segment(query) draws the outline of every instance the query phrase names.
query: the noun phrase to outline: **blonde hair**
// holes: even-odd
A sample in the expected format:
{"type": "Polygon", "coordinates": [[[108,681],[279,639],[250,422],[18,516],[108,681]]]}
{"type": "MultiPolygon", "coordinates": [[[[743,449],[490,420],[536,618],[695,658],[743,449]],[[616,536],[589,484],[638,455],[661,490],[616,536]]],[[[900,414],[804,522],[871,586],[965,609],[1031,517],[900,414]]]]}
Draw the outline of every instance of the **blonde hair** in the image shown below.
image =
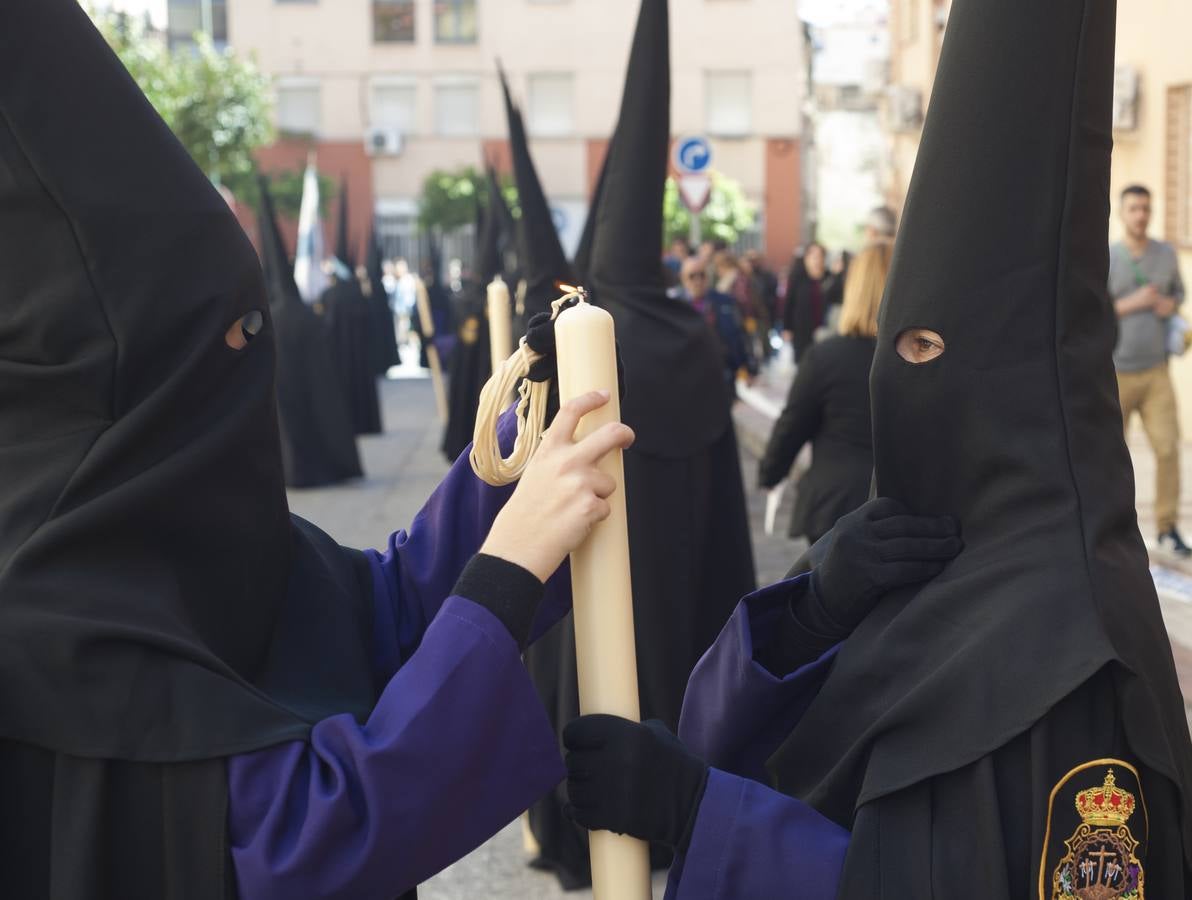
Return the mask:
{"type": "Polygon", "coordinates": [[[892,249],[889,243],[881,242],[870,246],[860,252],[849,268],[846,278],[838,330],[841,335],[859,337],[876,338],[878,313],[890,266],[892,249]]]}

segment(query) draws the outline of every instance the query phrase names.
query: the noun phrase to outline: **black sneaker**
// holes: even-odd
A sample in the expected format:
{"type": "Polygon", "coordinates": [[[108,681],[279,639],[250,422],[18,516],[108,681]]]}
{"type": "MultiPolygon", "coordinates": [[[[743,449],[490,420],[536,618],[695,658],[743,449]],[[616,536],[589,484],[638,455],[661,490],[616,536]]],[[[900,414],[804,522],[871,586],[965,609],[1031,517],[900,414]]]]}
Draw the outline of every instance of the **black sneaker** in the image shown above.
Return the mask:
{"type": "Polygon", "coordinates": [[[1160,548],[1177,556],[1183,558],[1192,557],[1192,547],[1187,546],[1175,526],[1167,531],[1160,534],[1158,538],[1158,543],[1160,548]]]}

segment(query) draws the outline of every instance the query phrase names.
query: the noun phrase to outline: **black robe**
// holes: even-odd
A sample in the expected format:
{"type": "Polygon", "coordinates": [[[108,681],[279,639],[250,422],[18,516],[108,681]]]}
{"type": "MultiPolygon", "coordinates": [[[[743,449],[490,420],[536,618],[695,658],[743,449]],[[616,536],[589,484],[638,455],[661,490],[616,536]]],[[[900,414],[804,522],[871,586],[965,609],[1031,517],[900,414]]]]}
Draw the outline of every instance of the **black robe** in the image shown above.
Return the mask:
{"type": "Polygon", "coordinates": [[[476,416],[481,391],[491,374],[492,369],[485,294],[481,286],[470,283],[454,298],[454,311],[456,340],[448,362],[448,419],[440,449],[449,462],[454,462],[473,440],[476,416]]]}
{"type": "Polygon", "coordinates": [[[346,282],[336,282],[324,292],[320,300],[332,339],[345,405],[349,413],[355,434],[377,434],[383,431],[380,409],[376,371],[377,360],[374,355],[376,316],[367,299],[354,279],[346,282]]]}
{"type": "Polygon", "coordinates": [[[344,393],[325,322],[301,300],[282,241],[267,180],[259,176],[258,231],[259,245],[277,348],[277,402],[283,466],[288,487],[302,488],[333,484],[362,474],[353,428],[343,401],[344,393]]]}
{"type": "MultiPolygon", "coordinates": [[[[1138,811],[1125,822],[1132,838],[1141,844],[1134,852],[1144,873],[1146,897],[1183,899],[1192,889],[1183,861],[1179,791],[1171,781],[1142,764],[1130,749],[1127,728],[1117,712],[1121,705],[1114,670],[1107,667],[1066,697],[1027,731],[977,761],[867,803],[857,811],[838,898],[862,900],[878,897],[1009,900],[1038,896],[1051,900],[1053,885],[1067,866],[1078,887],[1088,887],[1078,870],[1087,853],[1067,861],[1066,845],[1082,825],[1075,806],[1078,792],[1103,786],[1106,771],[1113,768],[1118,788],[1133,795],[1138,811]],[[1073,771],[1086,764],[1104,760],[1082,771],[1073,771]]],[[[1114,828],[1095,836],[1097,851],[1115,852],[1114,828]]],[[[1129,875],[1126,871],[1115,883],[1121,889],[1129,875]]]]}
{"type": "Polygon", "coordinates": [[[362,475],[354,427],[344,400],[346,391],[326,323],[299,299],[272,304],[271,309],[277,344],[277,397],[282,456],[287,487],[304,488],[332,484],[362,475]]]}

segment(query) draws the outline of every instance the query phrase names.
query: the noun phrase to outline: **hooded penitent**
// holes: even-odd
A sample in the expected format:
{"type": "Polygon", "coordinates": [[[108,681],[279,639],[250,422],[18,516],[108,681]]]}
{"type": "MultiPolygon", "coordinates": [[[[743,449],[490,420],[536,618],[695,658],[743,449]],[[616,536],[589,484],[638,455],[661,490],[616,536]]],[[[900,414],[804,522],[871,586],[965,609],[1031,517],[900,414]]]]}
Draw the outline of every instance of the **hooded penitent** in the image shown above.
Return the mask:
{"type": "Polygon", "coordinates": [[[512,242],[513,235],[505,233],[503,223],[512,220],[493,171],[487,169],[487,207],[477,209],[477,249],[472,282],[466,282],[454,302],[456,341],[450,357],[448,393],[448,420],[441,448],[448,461],[454,461],[472,441],[480,394],[492,371],[487,315],[487,286],[496,275],[502,274],[502,247],[512,242]]]}
{"type": "Polygon", "coordinates": [[[258,236],[277,354],[277,399],[283,463],[287,487],[314,487],[336,483],[362,474],[352,425],[343,402],[343,393],[327,327],[317,314],[302,301],[293,278],[293,268],[286,257],[266,178],[259,178],[258,236]]]}
{"type": "Polygon", "coordinates": [[[503,69],[500,74],[505,103],[514,173],[521,212],[518,224],[520,236],[520,264],[526,284],[524,315],[527,321],[535,314],[549,311],[552,303],[559,295],[557,282],[571,283],[572,273],[559,239],[551,211],[531,157],[525,126],[521,113],[514,105],[503,69]]]}
{"type": "Polygon", "coordinates": [[[341,711],[364,716],[373,702],[369,639],[372,601],[344,550],[287,512],[274,403],[274,339],[257,255],[227,206],[152,109],[75,0],[11,0],[0,6],[0,535],[0,791],[5,797],[0,855],[5,897],[224,897],[227,862],[223,756],[305,737],[310,723],[341,711]],[[224,342],[229,328],[244,318],[253,339],[239,351],[224,342]]]}
{"type": "MultiPolygon", "coordinates": [[[[620,115],[605,164],[587,284],[597,302],[613,315],[625,371],[624,421],[636,431],[636,445],[624,454],[642,716],[657,717],[676,726],[688,674],[723,626],[737,601],[755,587],[753,565],[738,454],[717,340],[691,305],[666,295],[662,266],[662,214],[669,141],[669,41],[667,0],[643,0],[632,46],[620,115]]],[[[578,714],[570,617],[527,655],[537,686],[560,729],[578,714]]],[[[562,795],[548,797],[531,811],[545,864],[557,868],[565,880],[586,878],[587,862],[583,840],[561,814],[562,795]]]]}
{"type": "Polygon", "coordinates": [[[341,183],[336,255],[347,271],[336,269],[331,284],[323,293],[320,300],[331,335],[343,393],[343,400],[356,434],[375,434],[383,432],[377,378],[380,361],[376,350],[378,321],[370,300],[365,295],[354,271],[355,261],[350,251],[347,229],[348,215],[347,210],[348,200],[346,179],[341,183]]]}
{"type": "Polygon", "coordinates": [[[385,374],[389,368],[400,364],[393,314],[384,282],[382,250],[375,223],[368,240],[365,266],[367,288],[366,293],[374,320],[374,330],[372,347],[374,372],[379,376],[385,374]]]}
{"type": "MultiPolygon", "coordinates": [[[[999,748],[1022,745],[1022,776],[1038,778],[1031,809],[1015,827],[1040,831],[1052,782],[1039,760],[1066,736],[1040,730],[1053,708],[1095,678],[1112,677],[1110,699],[1087,719],[1118,723],[1129,753],[1154,774],[1150,832],[1175,838],[1176,826],[1156,813],[1163,778],[1182,794],[1184,848],[1190,845],[1188,794],[1192,754],[1170,649],[1136,522],[1131,464],[1124,441],[1111,356],[1116,326],[1106,287],[1115,18],[1113,0],[955,0],[884,302],[871,382],[877,493],[900,500],[916,513],[956,515],[962,523],[966,549],[938,579],[886,598],[843,646],[818,698],[770,764],[779,787],[848,826],[866,805],[994,754],[1000,780],[1008,758],[999,748]],[[935,330],[947,345],[942,356],[919,366],[904,361],[894,347],[898,336],[911,327],[935,330]]],[[[1009,777],[991,796],[1018,797],[1023,780],[1009,777]]],[[[1181,896],[1155,883],[1153,896],[1181,896]]]]}

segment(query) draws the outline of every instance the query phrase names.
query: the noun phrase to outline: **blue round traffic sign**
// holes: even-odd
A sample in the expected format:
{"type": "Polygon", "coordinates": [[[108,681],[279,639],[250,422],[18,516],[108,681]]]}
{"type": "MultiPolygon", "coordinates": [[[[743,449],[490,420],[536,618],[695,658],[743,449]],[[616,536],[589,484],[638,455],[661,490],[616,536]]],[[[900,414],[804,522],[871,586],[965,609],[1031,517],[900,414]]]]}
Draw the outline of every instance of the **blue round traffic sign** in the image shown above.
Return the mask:
{"type": "Polygon", "coordinates": [[[712,156],[711,146],[708,140],[701,136],[693,136],[679,139],[674,145],[673,160],[676,169],[682,173],[689,174],[698,174],[707,170],[711,164],[712,156]]]}

